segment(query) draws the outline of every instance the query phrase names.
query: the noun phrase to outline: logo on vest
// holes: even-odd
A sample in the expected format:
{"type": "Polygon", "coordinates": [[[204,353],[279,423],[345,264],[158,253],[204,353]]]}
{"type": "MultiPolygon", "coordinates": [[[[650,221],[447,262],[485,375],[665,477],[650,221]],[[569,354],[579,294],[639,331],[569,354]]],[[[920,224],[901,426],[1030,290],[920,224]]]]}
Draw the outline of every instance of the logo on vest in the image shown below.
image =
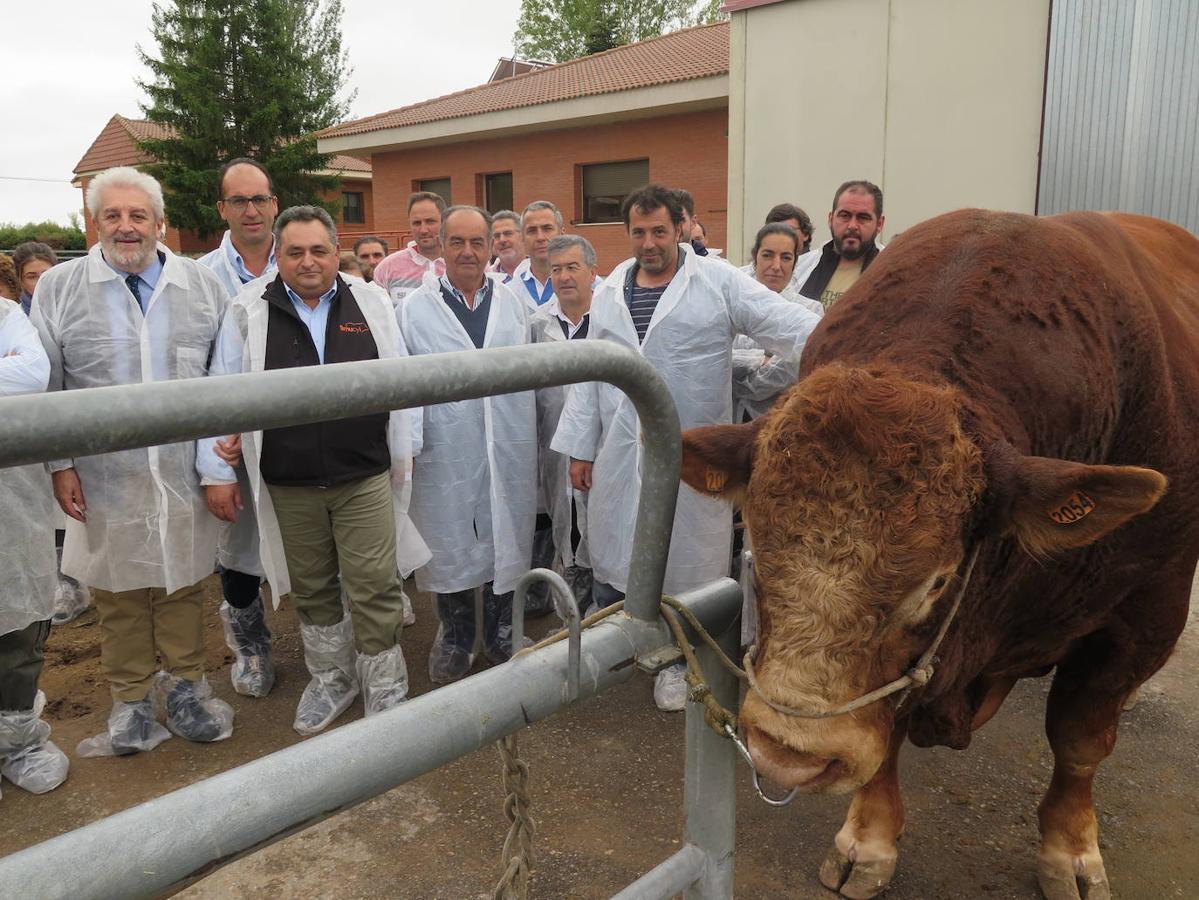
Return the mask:
{"type": "Polygon", "coordinates": [[[353,334],[366,334],[370,332],[369,326],[364,322],[348,322],[339,325],[339,332],[353,334]]]}

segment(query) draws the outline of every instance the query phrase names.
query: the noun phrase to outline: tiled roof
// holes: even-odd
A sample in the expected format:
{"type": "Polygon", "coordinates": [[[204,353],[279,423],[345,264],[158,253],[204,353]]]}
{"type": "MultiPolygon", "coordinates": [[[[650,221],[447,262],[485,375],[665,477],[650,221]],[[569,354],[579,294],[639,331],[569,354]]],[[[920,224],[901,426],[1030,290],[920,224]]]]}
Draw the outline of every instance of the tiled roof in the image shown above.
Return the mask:
{"type": "Polygon", "coordinates": [[[726,21],[687,29],[512,77],[342,124],[317,133],[319,138],[335,138],[461,117],[727,74],[729,69],[729,27],[726,21]]]}
{"type": "MultiPolygon", "coordinates": [[[[140,119],[131,119],[118,114],[113,116],[74,168],[75,175],[103,170],[115,166],[126,165],[137,166],[152,162],[152,158],[137,148],[136,140],[165,138],[171,134],[170,129],[156,123],[140,119]]],[[[356,157],[338,154],[330,160],[329,170],[348,173],[371,173],[372,168],[369,162],[356,157]]]]}

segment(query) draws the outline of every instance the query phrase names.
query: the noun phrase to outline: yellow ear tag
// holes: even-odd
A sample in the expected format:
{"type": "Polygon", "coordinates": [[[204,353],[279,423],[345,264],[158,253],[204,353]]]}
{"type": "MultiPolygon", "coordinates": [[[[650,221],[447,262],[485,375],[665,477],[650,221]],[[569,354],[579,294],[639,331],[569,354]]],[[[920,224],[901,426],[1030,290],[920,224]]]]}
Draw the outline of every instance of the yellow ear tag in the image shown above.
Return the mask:
{"type": "Polygon", "coordinates": [[[727,480],[727,476],[725,472],[708,468],[705,473],[705,485],[708,492],[714,493],[718,493],[722,491],[727,480]]]}
{"type": "Polygon", "coordinates": [[[1053,522],[1060,525],[1067,525],[1076,523],[1096,509],[1096,504],[1089,496],[1078,490],[1065,503],[1058,507],[1048,510],[1048,516],[1053,522]]]}

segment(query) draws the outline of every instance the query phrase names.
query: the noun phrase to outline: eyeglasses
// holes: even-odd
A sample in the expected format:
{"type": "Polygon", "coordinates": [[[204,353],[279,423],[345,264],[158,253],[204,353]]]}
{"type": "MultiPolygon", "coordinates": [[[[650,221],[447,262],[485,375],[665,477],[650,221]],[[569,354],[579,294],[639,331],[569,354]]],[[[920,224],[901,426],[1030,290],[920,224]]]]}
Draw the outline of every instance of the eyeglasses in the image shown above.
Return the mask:
{"type": "Polygon", "coordinates": [[[251,197],[239,196],[234,196],[223,199],[223,202],[238,211],[244,211],[249,204],[253,204],[256,208],[261,209],[270,202],[275,199],[274,195],[256,195],[251,197]]]}

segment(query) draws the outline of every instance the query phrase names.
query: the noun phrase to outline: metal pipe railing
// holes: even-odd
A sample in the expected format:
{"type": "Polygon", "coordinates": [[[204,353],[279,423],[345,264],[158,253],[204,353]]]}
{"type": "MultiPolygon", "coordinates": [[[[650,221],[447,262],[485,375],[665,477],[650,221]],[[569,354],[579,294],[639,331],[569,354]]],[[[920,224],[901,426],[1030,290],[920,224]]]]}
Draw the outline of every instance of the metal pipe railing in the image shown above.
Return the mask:
{"type": "MultiPolygon", "coordinates": [[[[566,685],[569,649],[562,641],[417,698],[384,713],[349,724],[0,859],[0,895],[46,898],[144,897],[179,888],[248,853],[419,776],[546,717],[571,702],[566,685]]],[[[622,613],[609,617],[583,633],[580,700],[633,677],[635,659],[668,641],[665,625],[635,619],[622,613]]],[[[725,579],[679,596],[711,633],[728,632],[741,606],[737,583],[725,579]]]]}
{"type": "Polygon", "coordinates": [[[658,372],[636,351],[605,340],[550,343],[196,379],[21,396],[0,400],[0,466],[11,466],[267,428],[307,423],[557,385],[593,381],[609,382],[624,391],[635,405],[645,437],[642,479],[625,607],[632,616],[645,620],[656,618],[677,498],[681,456],[680,422],[669,391],[658,372]]]}

